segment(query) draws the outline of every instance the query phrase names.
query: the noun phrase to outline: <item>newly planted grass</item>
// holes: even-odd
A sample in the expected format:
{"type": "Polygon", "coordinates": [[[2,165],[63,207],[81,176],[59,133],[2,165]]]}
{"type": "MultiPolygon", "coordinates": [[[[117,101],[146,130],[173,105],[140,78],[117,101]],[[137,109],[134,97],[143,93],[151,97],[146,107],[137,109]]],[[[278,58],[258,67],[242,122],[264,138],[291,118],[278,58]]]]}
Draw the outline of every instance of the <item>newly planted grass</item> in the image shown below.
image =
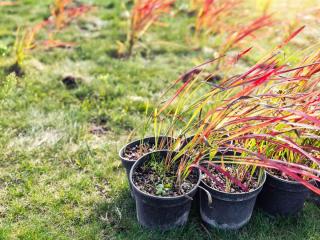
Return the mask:
{"type": "MultiPolygon", "coordinates": [[[[4,54],[0,54],[0,232],[0,239],[277,239],[320,239],[320,209],[308,202],[299,218],[271,218],[257,208],[248,226],[234,233],[208,229],[201,224],[197,209],[193,208],[190,220],[185,227],[163,233],[146,230],[139,226],[136,219],[134,202],[131,198],[125,173],[117,154],[133,129],[143,132],[142,122],[147,112],[152,112],[157,99],[173,80],[186,70],[213,56],[220,37],[211,35],[212,45],[193,48],[190,43],[193,36],[194,18],[186,13],[188,1],[179,1],[171,14],[161,19],[162,24],[153,26],[136,45],[132,58],[119,58],[117,41],[125,42],[129,18],[128,13],[133,1],[104,0],[84,1],[94,6],[90,11],[54,33],[54,40],[75,43],[71,48],[46,48],[40,45],[31,50],[23,63],[24,76],[18,78],[7,70],[14,62],[14,44],[17,27],[23,29],[34,25],[49,17],[54,1],[42,1],[28,0],[9,6],[0,6],[0,47],[5,46],[4,54]],[[73,88],[66,84],[66,76],[73,81],[73,88]]],[[[314,44],[319,34],[314,13],[307,9],[313,9],[319,1],[300,1],[301,12],[289,1],[273,1],[269,11],[277,11],[274,17],[283,22],[271,28],[269,34],[255,41],[245,40],[239,48],[243,50],[254,46],[256,54],[246,55],[239,65],[241,69],[282,42],[284,30],[291,32],[306,24],[306,29],[286,49],[289,55],[299,48],[314,44]],[[297,24],[288,29],[284,22],[293,22],[297,14],[308,12],[310,17],[300,18],[297,24]],[[283,18],[282,12],[288,13],[287,18],[283,18]]],[[[262,14],[252,1],[245,1],[246,11],[253,11],[253,19],[262,14]]],[[[47,32],[40,32],[38,38],[43,40],[48,39],[47,32]]],[[[229,16],[227,21],[236,24],[237,20],[229,16]]]]}

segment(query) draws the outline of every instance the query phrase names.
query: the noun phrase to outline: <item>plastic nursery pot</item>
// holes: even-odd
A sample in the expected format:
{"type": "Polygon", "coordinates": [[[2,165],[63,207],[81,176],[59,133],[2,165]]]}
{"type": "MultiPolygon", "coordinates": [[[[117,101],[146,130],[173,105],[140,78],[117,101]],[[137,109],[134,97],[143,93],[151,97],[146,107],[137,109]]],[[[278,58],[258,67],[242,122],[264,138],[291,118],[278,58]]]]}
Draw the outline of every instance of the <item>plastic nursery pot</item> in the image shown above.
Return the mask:
{"type": "MultiPolygon", "coordinates": [[[[123,167],[125,168],[128,179],[129,179],[130,170],[136,161],[125,158],[124,154],[127,148],[132,148],[132,147],[140,145],[143,141],[143,143],[147,143],[151,145],[154,145],[156,141],[156,138],[154,137],[147,137],[147,138],[136,140],[124,146],[119,152],[119,156],[121,160],[123,167]]],[[[158,137],[157,138],[158,142],[164,142],[166,147],[174,143],[175,139],[171,137],[165,136],[160,136],[158,137]]]]}
{"type": "Polygon", "coordinates": [[[309,190],[301,184],[297,182],[293,181],[284,180],[280,178],[269,173],[267,173],[267,179],[262,191],[258,198],[258,204],[264,211],[270,215],[275,216],[279,215],[282,216],[289,216],[296,215],[303,209],[304,203],[309,194],[309,190]]]}
{"type": "Polygon", "coordinates": [[[251,218],[257,197],[262,188],[266,178],[265,172],[264,174],[262,182],[258,188],[252,191],[245,193],[228,193],[220,191],[210,187],[203,181],[201,181],[201,187],[208,191],[207,193],[202,189],[200,189],[200,213],[202,220],[207,226],[221,229],[234,230],[238,229],[248,223],[251,218]],[[212,203],[209,205],[208,196],[208,192],[212,198],[212,203]]]}
{"type": "Polygon", "coordinates": [[[196,193],[200,182],[200,173],[199,169],[194,169],[196,175],[197,173],[198,180],[194,187],[186,194],[181,196],[171,197],[156,196],[142,191],[136,186],[134,184],[133,179],[133,175],[136,169],[143,164],[151,160],[152,154],[157,153],[164,159],[169,153],[172,154],[172,158],[178,152],[172,152],[165,150],[157,151],[149,153],[142,157],[135,163],[130,172],[130,182],[135,197],[136,205],[136,211],[138,222],[143,226],[150,229],[167,230],[183,225],[187,222],[191,206],[192,200],[196,193]]]}
{"type": "MultiPolygon", "coordinates": [[[[311,191],[310,192],[309,200],[314,203],[319,207],[320,207],[320,195],[317,194],[311,191]]],[[[319,189],[320,187],[320,182],[316,182],[315,186],[316,185],[319,189]]]]}

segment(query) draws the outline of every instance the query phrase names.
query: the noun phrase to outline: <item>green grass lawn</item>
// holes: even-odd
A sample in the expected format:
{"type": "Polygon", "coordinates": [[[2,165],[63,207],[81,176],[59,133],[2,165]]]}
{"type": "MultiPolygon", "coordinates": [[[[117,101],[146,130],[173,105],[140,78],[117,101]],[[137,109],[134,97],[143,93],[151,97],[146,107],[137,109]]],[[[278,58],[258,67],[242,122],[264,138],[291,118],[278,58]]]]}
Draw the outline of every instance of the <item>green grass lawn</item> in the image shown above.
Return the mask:
{"type": "MultiPolygon", "coordinates": [[[[165,19],[166,27],[155,26],[145,35],[143,47],[139,46],[136,55],[129,59],[119,59],[113,57],[116,50],[116,41],[125,39],[127,22],[125,7],[130,7],[129,1],[109,0],[99,0],[85,1],[96,6],[92,11],[79,19],[55,35],[57,39],[77,43],[76,47],[69,49],[56,48],[48,50],[38,47],[33,50],[24,65],[25,77],[19,78],[7,73],[17,26],[32,26],[50,15],[49,6],[52,1],[23,0],[16,6],[0,7],[0,43],[9,49],[7,55],[0,58],[2,63],[0,71],[0,239],[185,239],[291,239],[303,239],[316,240],[320,239],[320,209],[311,203],[307,203],[299,218],[270,218],[257,209],[248,225],[237,232],[228,232],[205,229],[201,222],[196,209],[192,211],[189,222],[185,227],[167,232],[152,232],[142,228],[138,225],[135,214],[135,204],[131,198],[125,173],[117,154],[132,130],[136,128],[141,131],[141,121],[144,117],[146,108],[154,106],[163,89],[187,69],[211,57],[213,53],[206,48],[193,50],[189,42],[190,30],[195,19],[185,13],[187,1],[180,1],[174,17],[165,19]],[[67,75],[76,77],[78,88],[68,90],[61,81],[67,75]]],[[[266,50],[279,43],[284,24],[275,25],[275,34],[258,43],[265,47],[246,59],[243,64],[252,62],[266,50]]],[[[319,29],[311,25],[303,36],[294,41],[290,48],[293,49],[314,43],[319,35],[319,29]]],[[[289,11],[294,17],[297,10],[297,2],[290,8],[282,7],[278,13],[289,11]]],[[[311,7],[320,1],[297,1],[311,7]]],[[[255,5],[249,0],[247,6],[255,5]]],[[[306,24],[312,21],[307,17],[306,24]]],[[[40,38],[47,37],[43,32],[40,38]]],[[[293,1],[280,1],[289,3],[293,1]]]]}

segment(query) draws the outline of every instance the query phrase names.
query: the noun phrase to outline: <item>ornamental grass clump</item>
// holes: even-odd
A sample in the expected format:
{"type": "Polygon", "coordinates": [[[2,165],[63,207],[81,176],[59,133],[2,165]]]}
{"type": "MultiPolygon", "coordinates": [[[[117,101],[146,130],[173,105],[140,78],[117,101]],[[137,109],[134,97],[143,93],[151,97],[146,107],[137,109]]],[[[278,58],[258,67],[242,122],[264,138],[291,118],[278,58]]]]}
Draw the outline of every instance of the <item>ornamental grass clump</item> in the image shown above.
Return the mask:
{"type": "MultiPolygon", "coordinates": [[[[178,152],[171,158],[167,159],[161,163],[167,171],[175,169],[177,176],[171,178],[175,183],[175,189],[179,190],[194,168],[201,169],[206,175],[211,185],[224,192],[249,192],[262,185],[264,168],[280,171],[315,192],[320,193],[319,189],[312,185],[308,179],[319,180],[319,162],[313,154],[309,153],[310,147],[303,149],[299,133],[318,131],[317,104],[319,104],[319,91],[316,87],[319,81],[315,76],[319,69],[318,55],[312,54],[296,66],[291,66],[278,50],[284,46],[302,30],[302,28],[294,32],[277,47],[277,52],[271,54],[252,66],[247,71],[231,76],[227,76],[219,82],[212,84],[207,76],[203,78],[204,69],[214,64],[222,58],[213,59],[193,68],[181,76],[167,89],[166,94],[178,85],[171,97],[160,103],[152,117],[153,121],[155,136],[164,135],[175,136],[175,142],[169,150],[178,152]],[[281,147],[286,151],[293,151],[306,159],[302,162],[284,161],[271,154],[265,145],[268,141],[281,147]],[[306,164],[310,162],[314,165],[306,164]]],[[[252,49],[249,48],[236,56],[235,62],[252,49]]],[[[246,34],[239,34],[237,39],[241,39],[246,34]]]]}
{"type": "Polygon", "coordinates": [[[67,5],[71,3],[71,0],[54,0],[53,6],[51,8],[51,16],[52,16],[54,20],[55,26],[58,29],[62,29],[60,28],[64,27],[66,21],[66,17],[65,10],[67,5]]]}
{"type": "Polygon", "coordinates": [[[72,6],[72,5],[74,1],[70,0],[54,0],[53,4],[51,8],[51,16],[49,17],[50,21],[54,23],[54,25],[57,30],[61,30],[63,28],[73,20],[86,13],[92,9],[92,7],[91,6],[82,4],[77,6],[72,6]]]}
{"type": "Polygon", "coordinates": [[[14,63],[9,67],[8,72],[15,72],[17,76],[21,76],[24,74],[23,67],[26,58],[30,56],[32,50],[39,47],[44,47],[45,49],[54,48],[69,48],[75,46],[75,43],[71,42],[65,42],[58,40],[53,39],[52,28],[54,28],[59,31],[73,20],[89,11],[92,7],[88,5],[80,5],[72,6],[72,0],[55,0],[52,8],[50,17],[30,27],[18,28],[16,35],[16,38],[14,46],[14,63]],[[39,40],[39,35],[40,31],[44,31],[49,37],[49,39],[39,40]]]}
{"type": "MultiPolygon", "coordinates": [[[[247,72],[223,80],[215,86],[210,85],[206,93],[197,98],[188,98],[207,85],[205,81],[194,76],[183,83],[173,96],[163,106],[159,112],[168,110],[173,120],[185,124],[180,133],[184,135],[191,132],[194,136],[190,142],[182,149],[181,153],[193,154],[190,162],[181,162],[177,176],[183,178],[187,176],[189,167],[199,167],[210,176],[204,168],[199,164],[202,157],[208,154],[215,163],[219,162],[221,166],[214,169],[230,180],[224,169],[225,163],[235,165],[247,165],[247,171],[245,175],[251,179],[253,170],[249,166],[256,166],[279,170],[290,176],[315,192],[320,191],[304,179],[318,179],[319,172],[317,168],[319,163],[311,154],[303,154],[310,161],[316,164],[316,168],[302,163],[283,162],[278,159],[274,159],[266,153],[260,145],[262,141],[272,140],[276,137],[277,143],[290,150],[298,148],[299,144],[296,138],[289,139],[285,134],[290,131],[295,132],[310,129],[316,129],[316,124],[319,120],[314,117],[315,113],[309,114],[306,109],[304,113],[295,109],[289,101],[284,101],[285,95],[281,93],[275,93],[271,91],[295,82],[298,86],[305,83],[306,76],[310,76],[310,71],[315,72],[319,66],[318,62],[291,68],[279,58],[276,54],[253,66],[247,72]],[[219,156],[226,148],[234,154],[224,156],[223,161],[215,159],[215,155],[219,156]],[[169,108],[176,101],[179,111],[169,108]],[[298,72],[308,72],[302,77],[294,77],[298,72]],[[296,122],[301,118],[312,120],[311,122],[296,122]],[[280,125],[285,131],[274,132],[280,125]]],[[[310,100],[310,106],[317,103],[319,97],[317,90],[311,94],[316,99],[310,100]]],[[[302,99],[300,94],[293,93],[290,99],[302,99]]],[[[198,67],[188,72],[187,76],[191,73],[200,72],[198,67]]],[[[182,76],[176,83],[187,77],[182,76]]],[[[313,81],[308,87],[316,85],[313,81]]]]}
{"type": "MultiPolygon", "coordinates": [[[[271,114],[281,116],[288,115],[289,121],[284,124],[276,124],[272,130],[265,129],[261,134],[256,136],[261,142],[260,150],[265,156],[285,162],[306,166],[311,169],[315,169],[313,173],[319,176],[320,155],[319,140],[320,121],[319,117],[320,109],[320,88],[319,84],[320,80],[318,72],[320,71],[320,56],[319,51],[315,51],[300,62],[298,67],[292,68],[290,72],[284,71],[278,75],[279,79],[284,79],[287,81],[280,81],[274,86],[267,87],[263,89],[264,93],[262,94],[263,98],[261,104],[271,109],[271,114]]],[[[282,178],[297,181],[297,178],[289,176],[278,171],[273,171],[273,173],[278,175],[282,178]]],[[[311,179],[306,175],[302,175],[305,181],[311,179]]]]}
{"type": "Polygon", "coordinates": [[[241,0],[214,1],[216,0],[204,0],[198,13],[196,20],[196,25],[195,29],[197,37],[199,37],[201,30],[206,37],[211,34],[215,34],[222,31],[220,29],[225,27],[224,21],[228,16],[234,10],[236,6],[240,4],[241,0]]]}
{"type": "Polygon", "coordinates": [[[36,37],[39,31],[44,27],[46,23],[40,23],[42,24],[38,24],[31,28],[28,28],[24,30],[18,29],[16,34],[16,38],[14,46],[14,64],[9,67],[9,71],[11,72],[15,72],[17,76],[22,76],[24,73],[23,69],[23,65],[25,60],[30,54],[31,50],[35,48],[37,46],[36,41],[36,37]]]}
{"type": "MultiPolygon", "coordinates": [[[[133,52],[133,49],[138,40],[143,36],[148,29],[158,21],[160,17],[164,15],[169,13],[173,6],[176,0],[135,0],[131,13],[130,23],[127,35],[126,52],[125,54],[128,56],[131,56],[133,52]]],[[[120,48],[123,49],[122,43],[120,48]]]]}

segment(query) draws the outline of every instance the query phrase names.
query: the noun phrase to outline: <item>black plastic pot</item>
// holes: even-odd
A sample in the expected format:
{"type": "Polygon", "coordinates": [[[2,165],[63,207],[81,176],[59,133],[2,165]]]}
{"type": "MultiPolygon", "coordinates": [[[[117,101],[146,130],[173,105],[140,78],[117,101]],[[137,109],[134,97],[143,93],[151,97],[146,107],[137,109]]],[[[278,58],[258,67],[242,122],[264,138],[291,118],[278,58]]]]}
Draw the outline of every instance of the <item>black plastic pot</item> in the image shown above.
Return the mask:
{"type": "Polygon", "coordinates": [[[256,199],[260,191],[261,191],[266,178],[265,173],[263,180],[259,188],[247,193],[228,193],[216,190],[207,185],[205,182],[201,181],[200,186],[209,192],[207,193],[202,189],[200,189],[200,214],[203,221],[207,226],[222,229],[235,230],[240,228],[249,222],[255,205],[256,199]],[[209,204],[208,197],[208,193],[211,195],[212,199],[212,204],[209,204]]]}
{"type": "Polygon", "coordinates": [[[200,171],[197,169],[194,170],[198,177],[199,178],[197,183],[191,191],[185,195],[176,197],[169,197],[155,196],[142,191],[134,185],[133,180],[133,174],[137,168],[143,164],[151,159],[151,154],[158,153],[164,158],[169,154],[173,153],[172,157],[178,152],[173,152],[162,150],[147,154],[141,158],[135,163],[130,172],[130,182],[135,197],[136,205],[136,210],[138,222],[143,226],[150,229],[167,230],[183,225],[187,222],[191,206],[192,199],[195,195],[197,191],[198,187],[200,183],[200,171]]]}
{"type": "MultiPolygon", "coordinates": [[[[320,206],[320,195],[317,194],[311,191],[310,194],[309,198],[311,202],[315,203],[319,208],[320,206]]],[[[316,182],[315,186],[319,188],[320,188],[320,182],[316,182]]]]}
{"type": "MultiPolygon", "coordinates": [[[[154,137],[147,137],[147,138],[136,140],[124,146],[119,152],[119,156],[122,162],[123,167],[125,168],[128,179],[129,179],[130,170],[136,161],[134,161],[127,159],[124,157],[124,153],[127,148],[130,148],[139,145],[143,142],[143,143],[147,143],[151,145],[154,145],[156,141],[156,138],[154,137]]],[[[157,139],[158,142],[162,142],[165,141],[165,146],[170,146],[173,142],[174,144],[175,139],[171,137],[163,136],[159,136],[157,139]]]]}
{"type": "Polygon", "coordinates": [[[270,215],[275,216],[279,215],[282,216],[289,216],[296,215],[303,209],[304,203],[309,194],[309,190],[301,184],[297,182],[293,181],[284,180],[280,178],[267,173],[267,179],[262,191],[258,198],[258,204],[264,211],[270,215]]]}

